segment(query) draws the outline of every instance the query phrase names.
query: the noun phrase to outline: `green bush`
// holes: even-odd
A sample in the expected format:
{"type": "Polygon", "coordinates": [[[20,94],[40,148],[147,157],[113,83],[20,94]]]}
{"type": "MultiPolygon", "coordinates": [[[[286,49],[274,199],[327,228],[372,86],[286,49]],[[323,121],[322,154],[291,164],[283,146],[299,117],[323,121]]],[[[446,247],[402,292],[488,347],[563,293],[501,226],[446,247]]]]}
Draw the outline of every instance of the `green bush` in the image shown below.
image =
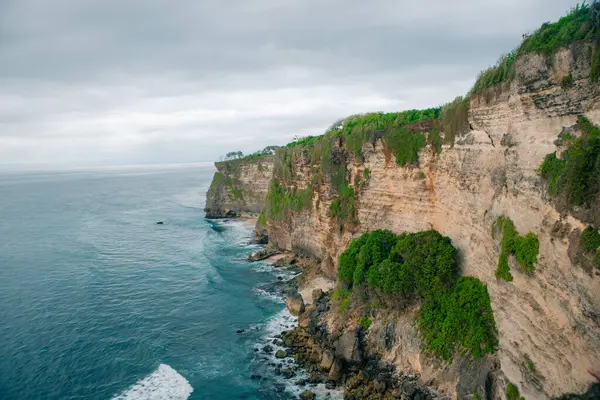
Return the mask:
{"type": "Polygon", "coordinates": [[[524,397],[520,396],[520,394],[519,390],[516,386],[511,383],[508,383],[507,388],[506,395],[506,399],[509,400],[525,400],[524,397]]]}
{"type": "Polygon", "coordinates": [[[380,230],[366,233],[352,241],[347,248],[340,256],[338,262],[338,280],[346,287],[366,286],[367,288],[383,295],[399,296],[406,301],[423,301],[419,319],[419,327],[424,337],[426,348],[436,355],[446,359],[451,358],[456,351],[469,352],[477,359],[486,353],[493,353],[498,345],[497,335],[489,298],[487,287],[476,278],[458,277],[457,251],[450,239],[434,231],[396,235],[389,231],[380,230]]]}
{"type": "Polygon", "coordinates": [[[596,228],[589,226],[581,233],[580,245],[583,250],[587,252],[593,252],[597,250],[600,245],[600,234],[596,228]]]}
{"type": "Polygon", "coordinates": [[[517,232],[512,221],[506,217],[498,217],[496,223],[496,227],[502,235],[501,248],[497,269],[495,275],[499,278],[509,281],[513,280],[508,262],[509,255],[513,255],[524,271],[531,272],[535,270],[534,264],[537,263],[537,258],[539,251],[539,242],[537,236],[533,233],[529,233],[524,236],[520,236],[517,232]]]}
{"type": "Polygon", "coordinates": [[[386,146],[395,154],[397,165],[404,166],[408,164],[414,165],[418,165],[418,154],[419,150],[426,146],[426,139],[424,135],[420,133],[409,131],[403,128],[390,131],[385,137],[386,146]]]}
{"type": "Polygon", "coordinates": [[[366,180],[367,179],[370,177],[371,171],[369,168],[365,168],[363,171],[363,176],[366,180]]]}
{"type": "Polygon", "coordinates": [[[434,152],[437,154],[441,153],[442,149],[442,145],[443,141],[439,133],[439,132],[438,128],[434,128],[430,133],[428,136],[428,140],[434,152]]]}
{"type": "Polygon", "coordinates": [[[441,129],[444,134],[444,139],[445,143],[453,145],[457,136],[461,136],[469,130],[468,114],[470,105],[470,101],[468,96],[465,97],[459,96],[449,103],[443,106],[440,115],[440,125],[441,129]]]}
{"type": "Polygon", "coordinates": [[[266,198],[267,212],[269,219],[280,219],[287,215],[291,211],[300,211],[312,205],[313,187],[309,184],[304,190],[292,190],[288,189],[277,180],[273,179],[271,183],[266,198]]]}
{"type": "Polygon", "coordinates": [[[599,194],[600,188],[600,128],[595,127],[587,118],[580,116],[577,125],[584,135],[571,142],[569,148],[562,153],[562,159],[557,158],[556,153],[548,154],[539,169],[542,177],[548,181],[548,193],[553,197],[561,196],[565,197],[567,202],[571,206],[591,206],[599,194]]]}
{"type": "Polygon", "coordinates": [[[573,77],[571,73],[568,74],[568,75],[564,77],[561,81],[561,87],[566,90],[567,89],[572,88],[574,85],[574,81],[573,77]]]}
{"type": "Polygon", "coordinates": [[[524,354],[525,363],[529,371],[534,372],[535,372],[535,365],[528,354],[524,354]]]}
{"type": "Polygon", "coordinates": [[[458,350],[464,353],[469,352],[474,358],[481,358],[485,353],[494,353],[498,345],[497,333],[489,296],[486,285],[477,279],[470,277],[459,277],[452,290],[438,292],[431,300],[424,302],[421,310],[419,326],[427,344],[427,348],[437,355],[449,361],[458,350]]]}
{"type": "Polygon", "coordinates": [[[409,110],[398,112],[392,112],[388,113],[382,112],[378,112],[354,115],[348,117],[338,122],[328,129],[326,133],[338,137],[351,136],[353,133],[357,136],[365,132],[386,131],[425,121],[432,121],[438,119],[440,114],[441,107],[421,110],[409,110]]]}
{"type": "Polygon", "coordinates": [[[370,327],[372,323],[371,319],[369,317],[365,316],[364,316],[359,320],[359,324],[364,330],[368,330],[370,327]]]}

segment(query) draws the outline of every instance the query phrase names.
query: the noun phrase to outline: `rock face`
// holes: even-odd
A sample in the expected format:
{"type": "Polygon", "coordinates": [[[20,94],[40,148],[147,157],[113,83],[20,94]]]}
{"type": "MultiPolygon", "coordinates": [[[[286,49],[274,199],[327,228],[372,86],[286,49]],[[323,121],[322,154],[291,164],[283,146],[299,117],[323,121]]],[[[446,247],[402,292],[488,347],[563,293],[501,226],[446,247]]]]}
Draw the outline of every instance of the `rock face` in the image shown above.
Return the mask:
{"type": "Polygon", "coordinates": [[[238,217],[246,214],[257,215],[263,210],[273,166],[273,156],[265,156],[259,158],[244,160],[236,160],[214,163],[217,169],[207,195],[205,211],[207,218],[223,218],[238,217]]]}
{"type": "MultiPolygon", "coordinates": [[[[584,229],[587,221],[554,206],[537,171],[545,156],[557,150],[555,142],[564,129],[575,124],[578,115],[584,115],[600,126],[600,86],[589,82],[591,60],[590,43],[579,42],[548,57],[532,53],[519,57],[515,63],[515,78],[512,82],[491,88],[471,98],[469,121],[473,130],[436,154],[428,147],[420,150],[418,167],[399,167],[379,138],[362,146],[363,160],[349,158],[346,164],[352,185],[366,167],[371,174],[358,193],[357,210],[360,223],[356,228],[342,227],[329,215],[333,195],[330,186],[315,191],[312,206],[281,220],[268,222],[268,239],[280,248],[307,255],[321,262],[321,274],[335,277],[337,258],[353,237],[374,229],[389,229],[397,233],[434,229],[451,238],[460,253],[463,274],[476,277],[487,285],[499,333],[500,347],[495,355],[474,366],[459,358],[448,367],[422,354],[419,334],[415,325],[415,310],[378,316],[373,322],[365,339],[366,353],[375,353],[398,370],[418,372],[421,382],[433,385],[437,391],[453,398],[462,398],[477,389],[478,393],[504,393],[508,381],[513,382],[527,400],[552,398],[568,392],[585,392],[594,379],[587,370],[600,370],[600,278],[585,268],[569,249],[572,232],[584,229]],[[512,267],[514,281],[507,282],[494,278],[500,248],[490,232],[498,216],[509,216],[520,233],[534,232],[539,240],[539,255],[535,272],[529,276],[512,267]],[[573,87],[561,88],[561,79],[570,74],[574,77],[573,87]],[[484,387],[487,377],[494,375],[494,387],[484,387]],[[527,367],[529,359],[535,370],[527,367]]],[[[328,323],[330,333],[339,334],[334,354],[347,360],[359,360],[363,355],[351,327],[331,316],[328,323]]],[[[297,188],[305,187],[312,181],[314,169],[302,156],[293,161],[297,188]]],[[[305,317],[301,322],[308,329],[311,320],[305,317]]],[[[261,186],[267,186],[270,177],[265,175],[261,186]]]]}

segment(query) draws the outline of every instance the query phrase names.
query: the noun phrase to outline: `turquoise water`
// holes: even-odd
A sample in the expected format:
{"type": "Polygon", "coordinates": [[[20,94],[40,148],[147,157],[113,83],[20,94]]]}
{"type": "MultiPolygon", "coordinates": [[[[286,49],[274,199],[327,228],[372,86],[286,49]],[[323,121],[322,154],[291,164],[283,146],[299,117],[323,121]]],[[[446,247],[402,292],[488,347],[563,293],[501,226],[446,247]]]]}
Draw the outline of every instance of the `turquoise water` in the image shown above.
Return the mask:
{"type": "Polygon", "coordinates": [[[249,244],[252,232],[240,222],[222,222],[222,229],[215,230],[203,217],[204,198],[214,171],[211,167],[186,166],[174,168],[136,168],[54,173],[0,173],[0,399],[75,399],[148,398],[150,394],[160,398],[186,399],[289,398],[274,392],[272,382],[249,379],[258,370],[265,370],[266,359],[253,350],[283,314],[284,305],[279,299],[264,295],[258,287],[275,279],[274,272],[264,264],[250,264],[242,260],[258,246],[249,244]]]}

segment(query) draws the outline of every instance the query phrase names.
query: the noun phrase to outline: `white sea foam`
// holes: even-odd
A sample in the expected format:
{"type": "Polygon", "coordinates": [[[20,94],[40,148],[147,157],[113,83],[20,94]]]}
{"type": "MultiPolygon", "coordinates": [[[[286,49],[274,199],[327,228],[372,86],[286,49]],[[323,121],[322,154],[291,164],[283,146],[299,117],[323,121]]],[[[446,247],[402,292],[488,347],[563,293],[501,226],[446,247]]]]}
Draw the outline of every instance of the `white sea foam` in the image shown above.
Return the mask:
{"type": "Polygon", "coordinates": [[[284,301],[280,296],[270,293],[263,289],[257,288],[256,287],[253,291],[258,295],[262,297],[266,298],[276,303],[284,303],[284,301]]]}
{"type": "Polygon", "coordinates": [[[186,379],[171,367],[162,363],[153,373],[139,381],[133,386],[119,395],[112,400],[186,400],[194,390],[186,379]]]}

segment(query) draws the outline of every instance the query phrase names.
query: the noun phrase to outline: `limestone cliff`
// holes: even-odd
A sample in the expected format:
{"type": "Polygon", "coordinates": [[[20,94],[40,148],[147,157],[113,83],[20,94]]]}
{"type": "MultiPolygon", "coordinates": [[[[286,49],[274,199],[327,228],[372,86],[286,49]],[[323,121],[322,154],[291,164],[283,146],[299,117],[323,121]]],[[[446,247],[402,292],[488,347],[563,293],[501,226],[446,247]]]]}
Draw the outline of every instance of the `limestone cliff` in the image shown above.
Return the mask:
{"type": "Polygon", "coordinates": [[[263,211],[266,194],[272,174],[273,156],[263,156],[265,157],[218,162],[214,163],[217,169],[207,195],[205,210],[207,218],[239,217],[245,214],[256,215],[263,211]]]}
{"type": "MultiPolygon", "coordinates": [[[[361,157],[350,151],[342,138],[333,144],[332,153],[342,161],[349,176],[349,184],[357,193],[355,205],[358,224],[342,224],[332,216],[331,205],[336,196],[330,177],[323,178],[318,164],[305,151],[294,152],[292,159],[293,177],[284,184],[297,190],[312,189],[312,203],[281,218],[268,218],[268,239],[281,248],[309,256],[319,262],[322,274],[335,278],[337,258],[352,238],[367,230],[388,229],[398,233],[434,229],[451,238],[460,253],[463,274],[478,278],[488,286],[500,340],[499,352],[485,360],[485,370],[494,376],[493,388],[487,393],[501,399],[508,381],[513,382],[527,399],[545,399],[571,392],[584,392],[594,380],[587,369],[600,370],[600,278],[569,254],[575,231],[584,229],[588,222],[598,222],[599,201],[586,213],[568,212],[550,199],[544,182],[537,171],[546,155],[560,149],[555,143],[564,128],[575,124],[579,115],[583,115],[596,124],[600,124],[600,88],[590,82],[593,44],[578,42],[549,56],[527,54],[515,60],[515,79],[471,97],[469,115],[470,131],[457,139],[453,146],[444,145],[440,154],[428,146],[419,151],[418,165],[399,166],[383,140],[375,134],[362,146],[361,157]],[[500,216],[510,217],[520,233],[534,232],[539,240],[539,255],[535,273],[525,274],[513,265],[514,281],[506,282],[495,277],[499,254],[499,240],[492,235],[494,221],[500,216]],[[562,84],[569,74],[574,79],[571,86],[562,84]]],[[[389,311],[377,317],[365,340],[369,348],[403,371],[420,373],[422,382],[451,397],[469,397],[462,387],[466,371],[476,371],[461,364],[467,362],[459,358],[449,367],[425,355],[421,349],[419,335],[414,326],[414,314],[389,311]],[[389,346],[378,345],[390,329],[394,340],[389,346]]],[[[259,174],[255,166],[244,165],[244,173],[225,173],[227,163],[218,165],[220,173],[242,183],[232,183],[232,187],[243,188],[244,203],[236,201],[233,189],[221,182],[212,187],[207,206],[209,216],[248,211],[260,212],[269,183],[271,167],[259,174]]],[[[348,329],[352,323],[330,316],[330,330],[348,329]]]]}

